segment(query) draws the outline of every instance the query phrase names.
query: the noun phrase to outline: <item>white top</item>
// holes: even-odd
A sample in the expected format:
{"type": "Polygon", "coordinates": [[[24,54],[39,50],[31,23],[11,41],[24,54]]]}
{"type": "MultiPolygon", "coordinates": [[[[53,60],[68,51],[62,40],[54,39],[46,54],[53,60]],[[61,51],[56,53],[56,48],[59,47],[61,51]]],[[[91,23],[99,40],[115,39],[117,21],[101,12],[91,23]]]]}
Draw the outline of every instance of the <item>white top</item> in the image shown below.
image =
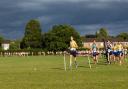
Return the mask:
{"type": "Polygon", "coordinates": [[[69,50],[73,51],[76,51],[76,48],[72,48],[69,50]]]}

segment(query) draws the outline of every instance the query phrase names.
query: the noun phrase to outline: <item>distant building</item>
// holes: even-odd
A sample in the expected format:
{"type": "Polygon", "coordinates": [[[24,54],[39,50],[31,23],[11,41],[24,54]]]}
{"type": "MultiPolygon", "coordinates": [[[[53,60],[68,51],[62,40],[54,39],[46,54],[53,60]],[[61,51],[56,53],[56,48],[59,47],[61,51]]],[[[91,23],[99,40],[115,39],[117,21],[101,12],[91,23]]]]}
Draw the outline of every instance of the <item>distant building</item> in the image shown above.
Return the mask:
{"type": "Polygon", "coordinates": [[[9,40],[5,40],[1,42],[1,46],[3,50],[9,50],[10,46],[10,41],[9,40]]]}
{"type": "MultiPolygon", "coordinates": [[[[83,47],[85,48],[89,48],[90,50],[92,43],[93,45],[93,40],[95,40],[96,40],[96,42],[97,47],[100,48],[104,48],[104,44],[103,41],[101,41],[97,40],[94,38],[86,38],[84,42],[83,43],[83,47]]],[[[128,41],[124,41],[117,39],[112,39],[109,41],[112,41],[114,43],[121,42],[124,47],[128,47],[128,41]]]]}
{"type": "MultiPolygon", "coordinates": [[[[84,48],[89,48],[90,49],[93,43],[94,42],[84,42],[84,48]]],[[[97,47],[99,48],[103,48],[104,46],[103,42],[96,42],[97,47]]]]}

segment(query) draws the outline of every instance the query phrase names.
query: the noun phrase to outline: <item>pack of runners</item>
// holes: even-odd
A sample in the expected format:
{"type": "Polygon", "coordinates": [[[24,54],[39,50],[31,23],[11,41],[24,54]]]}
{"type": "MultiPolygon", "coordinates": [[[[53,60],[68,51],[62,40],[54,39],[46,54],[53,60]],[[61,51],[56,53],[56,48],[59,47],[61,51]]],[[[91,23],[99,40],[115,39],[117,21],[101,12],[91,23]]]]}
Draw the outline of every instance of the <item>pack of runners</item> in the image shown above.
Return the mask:
{"type": "MultiPolygon", "coordinates": [[[[127,48],[126,50],[121,43],[122,42],[111,42],[108,40],[109,41],[105,41],[104,44],[104,52],[106,53],[104,53],[106,57],[108,65],[109,64],[111,64],[111,62],[117,62],[115,61],[119,62],[120,66],[121,64],[122,66],[123,60],[126,56],[127,52],[127,48]]],[[[74,57],[76,67],[77,69],[78,65],[76,61],[77,50],[75,50],[79,47],[78,46],[74,39],[72,38],[74,37],[71,37],[70,46],[70,68],[72,68],[72,58],[74,57]]],[[[91,46],[91,48],[90,52],[88,52],[90,56],[90,53],[93,58],[94,65],[95,64],[99,63],[98,62],[98,57],[100,53],[99,54],[99,50],[95,40],[94,40],[91,46]]]]}

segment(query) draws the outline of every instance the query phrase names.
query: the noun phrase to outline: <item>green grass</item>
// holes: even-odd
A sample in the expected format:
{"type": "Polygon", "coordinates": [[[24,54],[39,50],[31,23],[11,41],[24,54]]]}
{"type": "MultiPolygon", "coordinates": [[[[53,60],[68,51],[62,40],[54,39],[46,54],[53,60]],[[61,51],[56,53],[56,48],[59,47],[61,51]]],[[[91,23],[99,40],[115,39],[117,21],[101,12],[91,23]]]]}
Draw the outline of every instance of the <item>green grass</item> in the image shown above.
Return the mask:
{"type": "Polygon", "coordinates": [[[69,70],[69,57],[66,57],[67,67],[67,71],[64,71],[63,64],[63,56],[35,56],[33,57],[0,57],[0,89],[127,89],[128,87],[128,63],[126,62],[121,66],[117,63],[115,64],[107,65],[104,63],[104,59],[100,59],[100,61],[98,65],[96,65],[92,64],[92,69],[90,69],[88,63],[87,58],[83,57],[77,57],[79,65],[78,69],[73,68],[73,71],[69,70]]]}

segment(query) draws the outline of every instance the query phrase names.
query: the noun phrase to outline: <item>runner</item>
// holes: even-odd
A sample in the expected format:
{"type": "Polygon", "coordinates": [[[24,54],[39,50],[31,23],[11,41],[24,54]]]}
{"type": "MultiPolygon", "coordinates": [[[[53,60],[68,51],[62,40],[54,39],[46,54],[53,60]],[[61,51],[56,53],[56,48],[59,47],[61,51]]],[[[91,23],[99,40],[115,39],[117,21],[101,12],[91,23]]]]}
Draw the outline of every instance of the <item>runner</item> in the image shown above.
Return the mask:
{"type": "Polygon", "coordinates": [[[123,55],[123,47],[121,43],[119,42],[117,43],[115,43],[113,49],[114,61],[117,61],[115,60],[119,61],[119,64],[122,65],[122,63],[123,57],[122,59],[123,55]],[[119,59],[116,59],[117,58],[119,59]]]}
{"type": "Polygon", "coordinates": [[[94,64],[97,64],[98,63],[97,54],[98,56],[97,50],[96,41],[94,39],[92,46],[91,45],[91,50],[93,58],[94,64]]]}
{"type": "Polygon", "coordinates": [[[70,69],[72,69],[72,58],[74,57],[76,67],[77,69],[78,65],[76,61],[76,55],[77,53],[76,48],[78,48],[78,46],[76,42],[74,40],[72,36],[71,35],[70,48],[70,69]]]}
{"type": "Polygon", "coordinates": [[[112,44],[108,39],[107,44],[107,51],[106,49],[107,53],[106,51],[107,55],[106,53],[107,57],[107,60],[109,64],[111,64],[112,52],[112,44]]]}
{"type": "Polygon", "coordinates": [[[119,58],[119,62],[121,66],[122,64],[122,63],[123,57],[122,59],[123,55],[123,47],[121,43],[119,42],[118,41],[117,48],[117,53],[119,58]]]}
{"type": "Polygon", "coordinates": [[[114,43],[113,48],[113,59],[115,63],[116,61],[116,57],[118,56],[117,49],[117,43],[114,43]]]}

